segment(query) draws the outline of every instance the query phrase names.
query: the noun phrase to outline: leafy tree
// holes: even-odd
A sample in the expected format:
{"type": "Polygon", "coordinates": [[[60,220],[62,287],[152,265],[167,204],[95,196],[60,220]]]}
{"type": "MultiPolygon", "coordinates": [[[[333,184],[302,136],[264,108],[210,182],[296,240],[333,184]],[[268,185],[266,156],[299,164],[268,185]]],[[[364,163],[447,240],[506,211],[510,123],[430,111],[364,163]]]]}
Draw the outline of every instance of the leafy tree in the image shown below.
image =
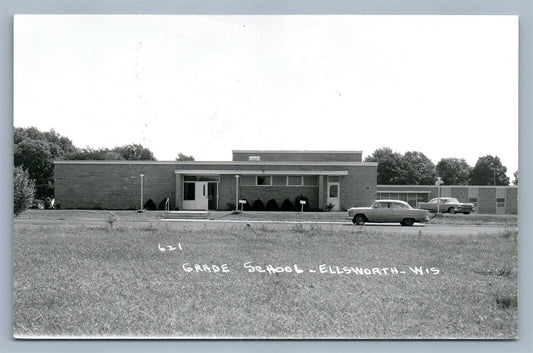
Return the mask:
{"type": "Polygon", "coordinates": [[[421,152],[415,151],[409,151],[404,154],[402,158],[401,168],[402,184],[415,185],[426,185],[433,184],[436,176],[435,166],[430,159],[421,152]]]}
{"type": "Polygon", "coordinates": [[[53,197],[53,159],[61,159],[77,150],[71,140],[58,134],[53,130],[46,132],[41,132],[33,126],[28,128],[14,128],[14,162],[15,166],[21,166],[28,171],[30,178],[36,181],[36,194],[37,198],[53,197]]]}
{"type": "Polygon", "coordinates": [[[472,171],[472,167],[462,158],[443,158],[437,163],[436,168],[437,175],[441,177],[446,185],[468,185],[470,175],[472,171]]]}
{"type": "Polygon", "coordinates": [[[513,182],[513,185],[517,186],[518,184],[518,170],[513,173],[514,178],[512,184],[513,182]]]}
{"type": "Polygon", "coordinates": [[[376,150],[369,156],[365,157],[365,162],[378,162],[377,175],[377,183],[386,185],[403,184],[401,169],[402,167],[402,156],[400,153],[394,152],[391,148],[385,147],[376,150]]]}
{"type": "Polygon", "coordinates": [[[25,210],[30,207],[33,202],[35,193],[35,184],[33,180],[29,178],[28,172],[21,167],[14,167],[14,214],[15,216],[19,214],[25,210]]]}
{"type": "Polygon", "coordinates": [[[148,148],[144,147],[140,144],[132,144],[119,147],[115,147],[112,151],[117,153],[121,155],[122,159],[129,160],[156,160],[153,154],[148,148]]]}
{"type": "Polygon", "coordinates": [[[192,156],[186,155],[180,152],[179,154],[178,152],[178,158],[177,156],[176,161],[193,161],[196,159],[192,156]]]}
{"type": "Polygon", "coordinates": [[[507,168],[501,164],[500,157],[488,155],[479,158],[477,162],[472,171],[470,179],[470,185],[509,185],[509,177],[506,176],[507,168]]]}
{"type": "Polygon", "coordinates": [[[89,147],[85,147],[74,152],[69,155],[67,159],[76,160],[119,160],[123,159],[121,154],[117,152],[107,149],[109,148],[93,149],[89,147]]]}
{"type": "Polygon", "coordinates": [[[28,171],[29,177],[36,182],[36,196],[39,198],[44,198],[53,195],[52,178],[53,180],[53,156],[48,143],[42,140],[24,140],[14,146],[14,164],[17,168],[19,166],[28,171]]]}

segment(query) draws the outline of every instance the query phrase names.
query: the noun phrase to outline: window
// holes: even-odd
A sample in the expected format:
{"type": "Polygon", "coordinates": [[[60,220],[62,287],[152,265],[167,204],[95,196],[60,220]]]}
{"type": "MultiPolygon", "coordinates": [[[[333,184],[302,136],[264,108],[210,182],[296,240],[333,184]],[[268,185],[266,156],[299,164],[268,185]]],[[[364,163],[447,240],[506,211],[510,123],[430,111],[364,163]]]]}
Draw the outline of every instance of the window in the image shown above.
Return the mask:
{"type": "Polygon", "coordinates": [[[209,181],[218,182],[220,178],[218,177],[220,176],[195,176],[185,175],[184,177],[184,181],[209,181]]]}
{"type": "Polygon", "coordinates": [[[496,201],[496,207],[505,207],[505,198],[497,198],[496,201]]]}
{"type": "Polygon", "coordinates": [[[185,184],[184,182],[184,200],[195,200],[195,183],[190,183],[186,182],[185,184]]]}
{"type": "Polygon", "coordinates": [[[330,185],[329,190],[329,197],[332,198],[337,198],[338,196],[338,185],[330,185]]]}
{"type": "Polygon", "coordinates": [[[301,186],[303,183],[302,176],[288,176],[287,179],[287,185],[294,186],[301,186]]]}
{"type": "Polygon", "coordinates": [[[391,203],[391,208],[396,209],[406,209],[409,208],[405,205],[397,203],[391,203]]]}
{"type": "Polygon", "coordinates": [[[249,161],[260,161],[260,156],[249,156],[248,159],[249,157],[249,161]]]}
{"type": "Polygon", "coordinates": [[[260,186],[263,185],[272,185],[271,180],[271,176],[257,176],[256,179],[256,185],[260,186]]]}

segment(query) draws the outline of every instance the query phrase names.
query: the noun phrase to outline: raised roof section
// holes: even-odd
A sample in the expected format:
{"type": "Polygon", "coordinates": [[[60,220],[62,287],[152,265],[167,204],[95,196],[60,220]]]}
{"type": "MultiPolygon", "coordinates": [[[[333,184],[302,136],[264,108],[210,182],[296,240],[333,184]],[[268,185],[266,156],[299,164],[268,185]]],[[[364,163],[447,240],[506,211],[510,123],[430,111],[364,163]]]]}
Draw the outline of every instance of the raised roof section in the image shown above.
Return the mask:
{"type": "Polygon", "coordinates": [[[233,161],[259,161],[263,162],[268,161],[285,161],[302,162],[306,161],[311,162],[362,162],[362,151],[309,151],[305,150],[301,151],[295,150],[233,150],[233,161]]]}

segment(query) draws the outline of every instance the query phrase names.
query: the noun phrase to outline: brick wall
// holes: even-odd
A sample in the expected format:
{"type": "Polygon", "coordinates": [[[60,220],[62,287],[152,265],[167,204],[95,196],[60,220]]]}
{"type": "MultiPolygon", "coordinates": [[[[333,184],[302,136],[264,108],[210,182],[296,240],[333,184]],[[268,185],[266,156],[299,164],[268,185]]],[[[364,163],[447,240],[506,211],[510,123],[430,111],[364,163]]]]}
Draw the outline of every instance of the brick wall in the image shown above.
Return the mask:
{"type": "Polygon", "coordinates": [[[506,191],[506,213],[511,214],[518,214],[518,188],[507,188],[506,191]]]}
{"type": "Polygon", "coordinates": [[[496,214],[496,189],[492,188],[479,188],[478,195],[478,208],[477,213],[484,214],[496,214]]]}
{"type": "Polygon", "coordinates": [[[369,206],[376,198],[376,189],[377,167],[347,167],[349,174],[346,176],[341,176],[340,179],[341,184],[340,191],[341,210],[345,210],[351,207],[369,206]]]}
{"type": "MultiPolygon", "coordinates": [[[[349,176],[341,178],[341,208],[368,205],[375,197],[376,187],[375,183],[377,167],[368,165],[354,166],[315,165],[307,166],[246,164],[242,165],[225,164],[171,163],[166,162],[156,163],[126,163],[122,162],[112,163],[73,163],[55,163],[55,201],[63,208],[71,208],[136,209],[140,208],[140,173],[144,174],[144,202],[151,198],[157,206],[164,198],[170,197],[170,208],[180,207],[181,200],[176,192],[177,188],[176,180],[178,180],[178,189],[181,188],[180,177],[175,174],[175,170],[243,170],[258,169],[258,174],[262,170],[348,170],[349,176]],[[364,186],[370,186],[367,191],[364,186]]],[[[309,198],[311,209],[324,208],[326,205],[319,205],[319,186],[281,186],[249,187],[241,186],[240,197],[246,197],[250,202],[260,197],[265,203],[273,197],[280,205],[287,197],[292,201],[301,194],[309,198]]],[[[219,209],[227,209],[227,203],[235,203],[235,175],[221,174],[218,190],[219,197],[218,204],[219,209]]],[[[324,184],[323,191],[324,202],[326,189],[324,184]]],[[[323,183],[327,183],[327,178],[323,177],[323,183]]]]}
{"type": "Polygon", "coordinates": [[[250,203],[250,207],[255,200],[260,199],[266,205],[269,200],[274,199],[280,208],[285,199],[289,199],[294,204],[296,197],[303,195],[309,199],[309,209],[318,209],[318,186],[266,186],[262,187],[252,186],[240,186],[240,193],[242,198],[246,198],[250,203]]]}
{"type": "Polygon", "coordinates": [[[55,201],[63,208],[81,208],[92,209],[96,208],[113,209],[140,209],[140,174],[144,174],[144,202],[151,198],[158,207],[159,202],[169,196],[172,208],[175,204],[175,177],[174,172],[175,166],[171,165],[139,164],[55,164],[54,171],[55,201]]]}

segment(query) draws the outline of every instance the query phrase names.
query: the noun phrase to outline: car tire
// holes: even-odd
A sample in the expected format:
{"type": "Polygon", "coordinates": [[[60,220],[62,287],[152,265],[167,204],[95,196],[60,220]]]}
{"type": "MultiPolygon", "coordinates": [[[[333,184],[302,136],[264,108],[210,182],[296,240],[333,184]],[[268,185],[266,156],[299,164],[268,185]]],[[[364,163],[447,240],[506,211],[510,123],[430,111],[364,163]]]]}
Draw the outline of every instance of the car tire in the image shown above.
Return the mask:
{"type": "Polygon", "coordinates": [[[415,222],[415,220],[411,218],[407,218],[405,219],[401,222],[399,223],[403,226],[412,226],[415,222]]]}
{"type": "Polygon", "coordinates": [[[359,215],[359,214],[355,216],[352,221],[353,221],[354,224],[359,225],[361,226],[365,224],[366,218],[364,215],[359,215]]]}
{"type": "Polygon", "coordinates": [[[448,209],[448,213],[453,214],[457,213],[456,212],[455,208],[451,207],[448,209]]]}

